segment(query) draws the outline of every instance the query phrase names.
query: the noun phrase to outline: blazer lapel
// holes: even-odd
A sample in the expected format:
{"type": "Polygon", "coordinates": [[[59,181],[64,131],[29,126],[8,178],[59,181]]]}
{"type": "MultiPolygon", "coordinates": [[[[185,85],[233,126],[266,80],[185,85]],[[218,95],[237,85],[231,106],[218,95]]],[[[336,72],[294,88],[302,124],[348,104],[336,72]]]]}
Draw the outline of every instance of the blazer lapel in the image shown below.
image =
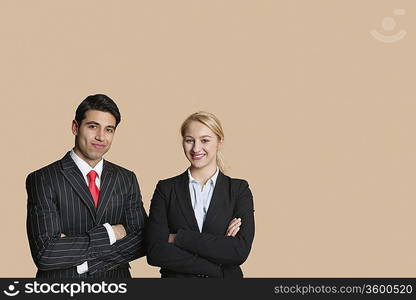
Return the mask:
{"type": "Polygon", "coordinates": [[[175,185],[175,188],[179,206],[190,228],[195,231],[199,232],[197,221],[195,217],[194,211],[192,207],[189,188],[189,179],[187,171],[186,171],[180,175],[178,180],[175,185]]]}
{"type": "Polygon", "coordinates": [[[70,156],[70,151],[61,159],[61,164],[62,168],[61,171],[63,175],[67,180],[70,184],[75,192],[80,197],[81,201],[85,204],[89,211],[95,223],[96,214],[96,210],[94,206],[93,199],[90,192],[85,180],[81,172],[78,168],[73,160],[70,156]]]}
{"type": "Polygon", "coordinates": [[[100,185],[100,190],[98,203],[97,214],[97,221],[100,225],[101,220],[108,205],[111,199],[111,197],[117,178],[118,173],[110,163],[104,160],[104,162],[100,185]]]}
{"type": "Polygon", "coordinates": [[[204,232],[209,229],[210,225],[215,223],[215,220],[220,210],[223,209],[224,204],[229,202],[229,186],[227,183],[227,179],[223,173],[220,170],[219,172],[214,189],[210,203],[205,220],[202,230],[204,232]]]}

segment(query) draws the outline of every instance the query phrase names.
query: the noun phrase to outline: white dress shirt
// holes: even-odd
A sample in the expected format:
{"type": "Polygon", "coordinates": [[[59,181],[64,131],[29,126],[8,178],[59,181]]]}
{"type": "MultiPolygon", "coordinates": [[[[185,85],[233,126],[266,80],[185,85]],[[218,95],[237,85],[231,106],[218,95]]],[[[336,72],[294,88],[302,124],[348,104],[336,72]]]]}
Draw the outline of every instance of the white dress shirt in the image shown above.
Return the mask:
{"type": "MultiPolygon", "coordinates": [[[[89,182],[87,174],[91,171],[94,170],[97,174],[95,182],[99,190],[100,188],[101,176],[103,169],[103,158],[99,161],[95,167],[93,168],[86,162],[75,153],[74,150],[71,150],[70,155],[73,160],[81,172],[86,182],[87,186],[89,186],[89,182]]],[[[104,223],[103,225],[106,229],[108,233],[110,241],[110,246],[116,242],[116,239],[114,231],[109,223],[104,223]]],[[[77,270],[78,274],[82,274],[88,271],[88,265],[86,260],[83,264],[77,266],[77,270]]]]}
{"type": "Polygon", "coordinates": [[[215,174],[208,180],[202,188],[200,183],[195,179],[191,175],[190,169],[188,169],[189,183],[189,188],[190,192],[191,202],[198,225],[200,232],[202,232],[202,229],[206,216],[211,200],[219,172],[218,166],[215,174]]]}

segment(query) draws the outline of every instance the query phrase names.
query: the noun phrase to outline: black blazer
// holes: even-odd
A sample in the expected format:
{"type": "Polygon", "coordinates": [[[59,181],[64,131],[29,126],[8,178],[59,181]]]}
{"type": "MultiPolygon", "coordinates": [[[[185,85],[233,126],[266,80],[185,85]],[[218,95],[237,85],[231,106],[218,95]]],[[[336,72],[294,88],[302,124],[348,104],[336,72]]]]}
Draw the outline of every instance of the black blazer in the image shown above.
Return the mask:
{"type": "Polygon", "coordinates": [[[144,240],[144,228],[147,216],[143,206],[139,187],[135,174],[128,170],[104,160],[98,208],[94,207],[92,196],[82,174],[68,152],[63,158],[47,166],[28,175],[26,185],[28,197],[27,208],[27,231],[32,257],[38,269],[36,276],[45,278],[94,277],[131,277],[128,262],[145,255],[144,240]],[[108,234],[103,224],[107,222],[111,225],[118,224],[123,224],[127,232],[127,236],[110,246],[108,234]],[[77,272],[76,266],[81,264],[88,260],[88,272],[80,275],[77,272]],[[60,238],[61,232],[67,236],[60,238]]]}
{"type": "Polygon", "coordinates": [[[243,277],[240,265],[248,258],[254,236],[254,215],[252,194],[246,181],[229,177],[219,172],[206,218],[200,234],[191,203],[189,187],[189,178],[186,170],[181,175],[158,182],[151,203],[148,226],[146,231],[147,249],[147,260],[150,265],[161,267],[162,277],[196,277],[239,278],[243,277]],[[225,237],[229,222],[234,218],[242,218],[242,224],[239,231],[235,237],[225,237]],[[176,238],[174,244],[168,243],[168,237],[170,233],[176,233],[176,238]]]}

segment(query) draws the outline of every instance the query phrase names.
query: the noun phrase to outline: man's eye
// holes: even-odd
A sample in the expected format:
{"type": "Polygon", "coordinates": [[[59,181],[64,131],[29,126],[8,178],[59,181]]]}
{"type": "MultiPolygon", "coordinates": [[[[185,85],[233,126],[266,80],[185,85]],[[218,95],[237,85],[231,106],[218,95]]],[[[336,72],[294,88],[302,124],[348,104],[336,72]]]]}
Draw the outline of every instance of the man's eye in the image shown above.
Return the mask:
{"type": "Polygon", "coordinates": [[[107,132],[112,133],[114,132],[114,129],[110,128],[109,129],[108,127],[107,132]]]}
{"type": "Polygon", "coordinates": [[[98,126],[94,125],[89,125],[89,128],[96,128],[98,126]]]}

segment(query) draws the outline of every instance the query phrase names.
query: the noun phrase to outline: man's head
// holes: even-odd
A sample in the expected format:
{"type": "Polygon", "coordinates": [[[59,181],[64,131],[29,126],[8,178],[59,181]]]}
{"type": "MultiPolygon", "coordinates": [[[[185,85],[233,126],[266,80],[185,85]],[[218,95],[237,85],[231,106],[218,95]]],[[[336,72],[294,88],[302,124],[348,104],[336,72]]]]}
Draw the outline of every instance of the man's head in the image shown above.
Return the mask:
{"type": "Polygon", "coordinates": [[[79,156],[93,167],[99,162],[104,154],[110,149],[115,130],[121,119],[120,113],[117,106],[113,100],[104,94],[89,95],[77,108],[75,118],[72,123],[72,131],[75,136],[75,146],[74,150],[78,156],[79,156]]]}

